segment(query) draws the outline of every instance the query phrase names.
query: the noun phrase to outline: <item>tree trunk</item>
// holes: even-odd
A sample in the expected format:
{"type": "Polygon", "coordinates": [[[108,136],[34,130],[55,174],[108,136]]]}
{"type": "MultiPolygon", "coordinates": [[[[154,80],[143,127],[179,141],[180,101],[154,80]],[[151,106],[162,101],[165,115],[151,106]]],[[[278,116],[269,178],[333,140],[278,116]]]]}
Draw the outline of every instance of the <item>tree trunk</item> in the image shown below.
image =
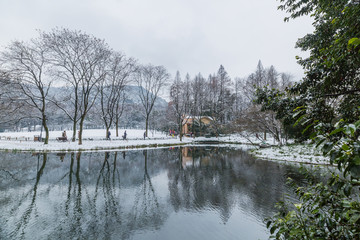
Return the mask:
{"type": "Polygon", "coordinates": [[[181,142],[183,137],[182,128],[182,122],[179,127],[179,136],[181,142]]]}
{"type": "Polygon", "coordinates": [[[146,134],[146,137],[148,137],[148,125],[149,119],[149,115],[147,115],[146,118],[146,132],[145,130],[146,134]]]}
{"type": "Polygon", "coordinates": [[[199,136],[202,136],[201,121],[201,117],[200,115],[199,124],[199,136]]]}
{"type": "Polygon", "coordinates": [[[72,142],[75,142],[76,140],[76,122],[74,119],[73,124],[73,129],[72,142]]]}
{"type": "Polygon", "coordinates": [[[48,144],[49,140],[49,129],[46,123],[45,123],[44,127],[45,133],[45,139],[44,144],[48,144]]]}
{"type": "Polygon", "coordinates": [[[78,138],[79,136],[78,145],[82,145],[82,134],[83,128],[84,118],[82,117],[80,121],[79,131],[79,135],[78,138]]]}
{"type": "Polygon", "coordinates": [[[120,136],[119,135],[119,128],[118,123],[119,125],[119,120],[117,117],[115,122],[116,128],[116,137],[120,136]]]}
{"type": "Polygon", "coordinates": [[[106,139],[110,139],[109,138],[108,134],[110,127],[106,125],[106,136],[105,134],[106,138],[106,139]]]}
{"type": "Polygon", "coordinates": [[[182,120],[181,116],[177,116],[177,122],[179,134],[180,141],[182,141],[182,120]]]}
{"type": "Polygon", "coordinates": [[[264,140],[266,140],[266,130],[264,130],[264,140]]]}
{"type": "Polygon", "coordinates": [[[46,117],[47,116],[43,115],[42,120],[42,126],[44,127],[45,133],[45,137],[44,144],[48,144],[49,138],[49,131],[46,121],[46,117]]]}

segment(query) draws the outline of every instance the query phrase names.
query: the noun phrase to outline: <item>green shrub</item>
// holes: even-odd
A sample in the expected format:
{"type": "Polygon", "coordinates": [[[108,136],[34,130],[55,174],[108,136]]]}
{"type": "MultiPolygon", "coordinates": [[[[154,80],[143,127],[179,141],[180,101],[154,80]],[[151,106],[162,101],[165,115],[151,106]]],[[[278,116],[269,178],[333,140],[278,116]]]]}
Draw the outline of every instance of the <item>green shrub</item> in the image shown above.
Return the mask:
{"type": "Polygon", "coordinates": [[[354,123],[346,124],[341,120],[334,127],[336,129],[329,133],[324,131],[321,124],[316,125],[317,132],[315,138],[318,147],[322,146],[322,151],[324,155],[329,157],[330,162],[337,165],[337,169],[332,172],[326,181],[315,183],[308,172],[306,176],[309,183],[309,187],[298,187],[294,185],[299,202],[295,204],[290,201],[285,201],[278,204],[280,211],[273,217],[267,220],[267,227],[270,228],[271,238],[280,239],[360,239],[360,201],[359,197],[360,175],[360,142],[357,140],[360,132],[360,120],[354,123]]]}

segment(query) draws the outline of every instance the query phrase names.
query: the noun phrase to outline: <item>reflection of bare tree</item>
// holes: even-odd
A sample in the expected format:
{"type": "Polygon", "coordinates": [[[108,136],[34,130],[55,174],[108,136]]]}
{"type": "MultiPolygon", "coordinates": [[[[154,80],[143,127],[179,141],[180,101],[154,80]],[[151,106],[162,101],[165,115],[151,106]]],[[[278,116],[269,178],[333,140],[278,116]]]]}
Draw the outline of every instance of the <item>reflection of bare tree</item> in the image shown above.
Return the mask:
{"type": "Polygon", "coordinates": [[[98,176],[96,180],[95,188],[93,198],[87,191],[87,197],[89,201],[91,215],[93,220],[97,220],[102,219],[101,222],[92,222],[86,231],[91,232],[93,238],[102,238],[109,239],[114,231],[114,226],[121,227],[122,222],[121,217],[121,206],[119,200],[119,191],[118,191],[120,184],[120,176],[119,172],[117,168],[117,152],[112,156],[114,156],[111,164],[111,156],[109,152],[105,152],[104,159],[101,166],[98,176]],[[94,232],[94,229],[98,229],[104,227],[103,231],[98,231],[94,232]]]}
{"type": "Polygon", "coordinates": [[[117,166],[117,158],[118,152],[115,152],[114,154],[113,169],[112,182],[114,189],[116,185],[115,179],[116,181],[116,173],[119,175],[117,175],[118,177],[118,183],[120,187],[120,175],[118,170],[116,166],[117,166]]]}
{"type": "Polygon", "coordinates": [[[190,149],[162,149],[142,151],[127,151],[125,160],[122,152],[67,153],[63,163],[56,154],[39,155],[38,167],[34,156],[30,162],[28,155],[10,156],[8,161],[0,163],[0,167],[13,172],[17,165],[28,175],[15,174],[20,180],[16,181],[6,175],[6,181],[1,182],[0,195],[4,190],[6,197],[0,196],[0,208],[4,213],[0,218],[0,238],[9,239],[32,238],[34,234],[40,239],[120,239],[145,238],[156,231],[165,223],[167,216],[181,215],[172,213],[173,209],[178,212],[203,213],[217,213],[223,223],[227,223],[233,213],[239,210],[246,215],[248,214],[260,221],[274,212],[274,204],[288,189],[283,185],[290,174],[297,182],[302,180],[297,177],[296,168],[272,162],[257,160],[249,156],[243,151],[226,148],[206,147],[193,147],[190,149]],[[161,191],[164,183],[168,185],[168,191],[161,191]],[[172,206],[167,206],[169,198],[172,206]]]}
{"type": "Polygon", "coordinates": [[[97,180],[94,201],[96,201],[100,185],[103,191],[103,195],[105,202],[105,210],[106,216],[111,215],[118,216],[119,205],[116,199],[116,176],[120,184],[120,175],[119,175],[116,167],[117,153],[114,156],[113,164],[112,165],[113,169],[111,171],[111,166],[109,162],[110,153],[105,151],[105,158],[97,180]]]}
{"type": "MultiPolygon", "coordinates": [[[[121,210],[118,200],[117,202],[116,191],[116,187],[115,183],[116,175],[116,160],[117,154],[114,158],[113,170],[111,172],[111,167],[109,163],[109,154],[107,151],[105,154],[105,158],[103,167],[101,171],[102,180],[103,186],[102,188],[104,197],[105,213],[105,217],[107,221],[111,222],[110,219],[113,219],[117,221],[115,222],[121,223],[120,218],[120,210],[121,210]]],[[[111,225],[107,223],[105,224],[105,228],[107,228],[111,225]]],[[[105,229],[105,233],[109,233],[108,229],[105,229]]],[[[118,174],[119,180],[120,182],[120,177],[118,174]]],[[[99,182],[100,181],[98,181],[97,186],[99,182]]]]}
{"type": "MultiPolygon", "coordinates": [[[[0,169],[0,172],[4,172],[6,175],[10,176],[13,180],[18,181],[20,180],[14,175],[16,174],[14,174],[9,171],[4,169],[0,169]]],[[[0,173],[0,177],[5,179],[5,177],[3,177],[0,173]]]]}
{"type": "Polygon", "coordinates": [[[67,224],[69,224],[69,233],[71,234],[71,238],[75,238],[75,236],[81,236],[82,232],[81,223],[83,215],[82,204],[82,188],[80,176],[80,172],[81,168],[80,164],[81,156],[81,152],[76,153],[72,152],[70,158],[69,179],[68,187],[67,196],[65,203],[65,213],[67,224]],[[75,186],[73,186],[73,178],[75,175],[75,186]],[[76,162],[76,169],[74,170],[75,160],[76,162]],[[72,211],[70,210],[72,206],[72,211]]]}
{"type": "Polygon", "coordinates": [[[17,186],[28,182],[35,181],[36,177],[36,174],[34,174],[33,168],[35,157],[38,157],[38,161],[40,161],[40,153],[18,153],[1,153],[0,170],[0,190],[7,187],[10,183],[12,187],[13,186],[17,186]],[[19,160],[24,158],[29,161],[19,163],[19,160]]]}
{"type": "Polygon", "coordinates": [[[135,195],[134,205],[130,214],[131,219],[129,223],[129,228],[132,230],[139,229],[143,229],[147,227],[156,227],[160,225],[163,221],[163,212],[159,204],[155,190],[152,184],[151,179],[148,173],[147,167],[148,161],[148,150],[143,150],[144,160],[144,172],[143,181],[141,186],[138,191],[135,195]]]}
{"type": "Polygon", "coordinates": [[[67,199],[65,203],[65,214],[68,218],[69,214],[69,208],[71,200],[72,181],[73,172],[74,158],[75,152],[71,153],[70,167],[69,172],[69,182],[68,186],[67,199]]]}
{"type": "MultiPolygon", "coordinates": [[[[25,237],[25,230],[29,222],[32,213],[36,207],[36,201],[38,186],[39,182],[44,170],[47,160],[47,153],[43,153],[45,154],[42,154],[42,160],[43,160],[41,165],[37,172],[36,176],[36,180],[34,186],[30,191],[32,194],[31,200],[29,206],[27,207],[17,223],[16,222],[15,229],[10,233],[11,238],[15,239],[17,238],[16,236],[20,233],[19,239],[24,239],[25,237]]],[[[22,200],[18,206],[18,208],[20,208],[22,204],[22,200]]]]}
{"type": "Polygon", "coordinates": [[[76,159],[77,165],[75,174],[76,178],[76,188],[74,189],[75,193],[75,197],[74,214],[75,223],[73,226],[72,232],[77,232],[78,235],[76,236],[81,236],[82,228],[81,228],[82,208],[81,199],[82,201],[82,191],[80,177],[80,166],[81,152],[77,152],[76,157],[76,159]]]}

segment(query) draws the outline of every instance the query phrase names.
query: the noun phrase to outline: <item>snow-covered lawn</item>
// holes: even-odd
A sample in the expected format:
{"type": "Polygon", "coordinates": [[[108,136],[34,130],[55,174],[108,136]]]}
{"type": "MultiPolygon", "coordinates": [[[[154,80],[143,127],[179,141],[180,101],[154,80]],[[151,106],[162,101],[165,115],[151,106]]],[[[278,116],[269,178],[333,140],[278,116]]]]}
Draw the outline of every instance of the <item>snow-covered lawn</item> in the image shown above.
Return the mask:
{"type": "MultiPolygon", "coordinates": [[[[50,137],[49,144],[45,145],[41,142],[34,141],[34,136],[40,135],[40,132],[8,132],[0,133],[0,149],[5,150],[45,151],[58,151],[87,150],[91,151],[98,150],[132,148],[139,148],[163,146],[183,144],[195,144],[199,142],[209,142],[213,141],[222,143],[249,144],[248,140],[240,135],[236,134],[214,138],[208,138],[202,137],[193,139],[184,137],[182,142],[179,138],[168,136],[166,133],[149,131],[149,137],[144,140],[144,130],[134,129],[126,129],[127,133],[127,140],[121,140],[125,129],[119,129],[119,137],[116,137],[115,130],[111,128],[111,140],[105,140],[105,129],[85,129],[83,132],[83,144],[78,146],[78,142],[60,142],[55,139],[62,135],[62,131],[50,131],[50,137]]],[[[251,151],[254,156],[259,158],[273,160],[317,164],[328,164],[329,162],[313,145],[309,144],[299,145],[301,144],[277,147],[261,148],[243,145],[242,148],[251,151]]],[[[258,144],[264,143],[253,137],[250,142],[258,144]]],[[[67,131],[68,140],[72,135],[72,131],[67,131]]],[[[270,139],[265,144],[272,144],[274,140],[270,139]]],[[[44,133],[41,134],[44,138],[44,133]]]]}
{"type": "Polygon", "coordinates": [[[328,158],[323,156],[319,150],[315,148],[314,144],[295,144],[291,145],[287,145],[279,147],[271,147],[267,148],[253,149],[252,152],[256,157],[264,159],[296,162],[302,163],[321,164],[329,164],[328,158]]]}
{"type": "MultiPolygon", "coordinates": [[[[195,139],[186,137],[184,137],[182,141],[177,137],[168,136],[166,133],[149,131],[148,135],[149,137],[144,140],[144,130],[141,129],[119,129],[119,137],[116,137],[116,133],[114,129],[110,129],[111,135],[111,140],[105,140],[106,132],[104,129],[85,129],[83,132],[83,140],[82,145],[78,145],[78,142],[60,142],[55,139],[62,136],[62,131],[50,131],[49,144],[45,145],[42,142],[34,141],[34,137],[40,135],[40,132],[6,132],[0,133],[0,149],[13,150],[53,151],[87,150],[97,150],[108,149],[140,147],[163,145],[174,145],[187,143],[189,144],[201,141],[212,141],[245,144],[249,142],[244,138],[239,135],[233,135],[209,138],[201,137],[195,139]],[[127,140],[123,141],[122,136],[126,130],[127,134],[127,140]]],[[[68,131],[66,133],[69,140],[72,135],[72,131],[68,131]]],[[[44,137],[44,131],[41,136],[44,137]]],[[[252,141],[256,141],[254,138],[252,141]]]]}
{"type": "MultiPolygon", "coordinates": [[[[41,132],[8,132],[0,133],[0,149],[15,150],[51,151],[89,150],[115,149],[120,148],[125,148],[140,147],[162,145],[174,145],[184,143],[192,142],[192,139],[186,138],[181,142],[178,138],[167,136],[166,134],[159,132],[155,132],[149,131],[149,137],[144,140],[144,130],[132,129],[127,129],[127,140],[122,140],[122,136],[125,130],[125,129],[119,130],[119,137],[116,137],[115,130],[111,128],[111,140],[105,140],[105,129],[85,129],[83,132],[83,140],[82,145],[78,145],[78,142],[60,142],[55,139],[62,136],[62,131],[50,131],[49,136],[50,134],[49,144],[45,145],[42,142],[34,141],[34,136],[39,136],[41,132]]],[[[69,140],[72,135],[72,131],[67,131],[67,136],[69,140]]],[[[42,137],[44,137],[44,133],[42,133],[42,137]]]]}
{"type": "MultiPolygon", "coordinates": [[[[11,140],[23,139],[26,137],[33,141],[34,136],[40,136],[41,132],[38,131],[34,132],[4,132],[0,133],[0,138],[2,139],[11,137],[11,140]]],[[[127,138],[130,139],[142,138],[143,140],[143,135],[145,130],[139,129],[119,129],[119,137],[116,137],[116,133],[115,129],[110,129],[112,139],[122,139],[121,137],[126,130],[127,134],[127,138]]],[[[83,132],[83,139],[102,140],[106,138],[106,129],[84,129],[83,132]]],[[[49,136],[50,140],[56,140],[56,138],[62,136],[62,131],[50,131],[49,136]]],[[[165,137],[166,135],[165,133],[149,131],[149,137],[154,138],[165,137]]],[[[73,131],[66,131],[67,137],[71,138],[73,131]]],[[[42,136],[44,138],[46,133],[42,132],[42,136]]]]}

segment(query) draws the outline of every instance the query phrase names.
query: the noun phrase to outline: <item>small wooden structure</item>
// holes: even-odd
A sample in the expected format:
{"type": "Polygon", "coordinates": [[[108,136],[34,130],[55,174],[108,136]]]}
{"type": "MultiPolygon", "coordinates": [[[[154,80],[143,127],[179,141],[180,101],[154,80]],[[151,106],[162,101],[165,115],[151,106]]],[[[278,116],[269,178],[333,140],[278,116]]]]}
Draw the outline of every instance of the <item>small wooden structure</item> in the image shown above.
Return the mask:
{"type": "Polygon", "coordinates": [[[182,134],[183,133],[185,135],[190,135],[190,129],[192,125],[196,122],[200,123],[204,125],[208,125],[214,120],[212,117],[208,116],[187,116],[183,118],[182,134]]]}
{"type": "Polygon", "coordinates": [[[57,141],[66,142],[67,141],[67,137],[57,137],[56,139],[57,141]]]}

